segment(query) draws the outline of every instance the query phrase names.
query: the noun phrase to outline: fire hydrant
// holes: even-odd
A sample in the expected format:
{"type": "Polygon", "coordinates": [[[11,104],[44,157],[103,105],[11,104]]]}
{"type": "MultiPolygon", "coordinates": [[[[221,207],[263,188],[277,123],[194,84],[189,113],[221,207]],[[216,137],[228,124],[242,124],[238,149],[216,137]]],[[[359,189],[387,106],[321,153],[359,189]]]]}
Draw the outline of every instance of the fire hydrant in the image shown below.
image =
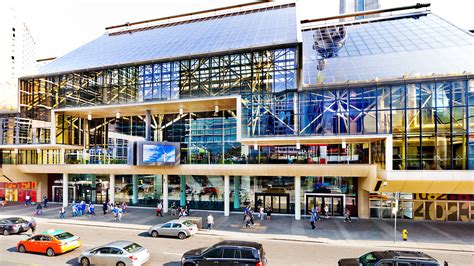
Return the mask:
{"type": "Polygon", "coordinates": [[[408,231],[405,229],[403,229],[402,232],[402,237],[404,241],[407,241],[408,237],[408,231]]]}

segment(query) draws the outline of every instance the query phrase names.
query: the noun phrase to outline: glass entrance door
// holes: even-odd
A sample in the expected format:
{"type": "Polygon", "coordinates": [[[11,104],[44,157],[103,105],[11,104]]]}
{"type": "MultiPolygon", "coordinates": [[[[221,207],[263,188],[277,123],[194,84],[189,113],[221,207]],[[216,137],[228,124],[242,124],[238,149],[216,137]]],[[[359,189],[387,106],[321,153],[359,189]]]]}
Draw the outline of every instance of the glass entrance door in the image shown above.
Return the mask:
{"type": "Polygon", "coordinates": [[[310,214],[313,208],[317,209],[319,208],[321,214],[324,214],[324,207],[327,206],[328,208],[328,216],[343,216],[344,210],[344,196],[340,195],[322,194],[314,194],[306,195],[306,211],[305,209],[306,214],[310,214]]]}
{"type": "Polygon", "coordinates": [[[255,196],[255,211],[259,211],[260,207],[264,207],[266,209],[267,207],[271,207],[273,213],[290,213],[289,206],[289,194],[287,193],[276,194],[272,193],[256,193],[255,196]]]}

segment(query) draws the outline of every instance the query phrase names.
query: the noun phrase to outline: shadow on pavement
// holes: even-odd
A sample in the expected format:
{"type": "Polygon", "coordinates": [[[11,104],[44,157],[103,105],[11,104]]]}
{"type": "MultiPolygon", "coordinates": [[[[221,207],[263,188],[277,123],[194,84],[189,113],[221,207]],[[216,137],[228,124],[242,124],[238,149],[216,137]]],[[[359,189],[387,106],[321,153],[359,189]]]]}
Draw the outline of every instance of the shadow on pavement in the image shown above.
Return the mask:
{"type": "Polygon", "coordinates": [[[8,252],[17,253],[19,253],[16,248],[17,247],[11,247],[7,249],[8,252]]]}
{"type": "Polygon", "coordinates": [[[69,260],[65,263],[68,265],[72,265],[77,266],[75,265],[80,265],[77,259],[78,258],[73,258],[69,260]]]}
{"type": "Polygon", "coordinates": [[[152,237],[147,233],[149,232],[142,232],[138,234],[138,236],[143,237],[152,237]]]}
{"type": "Polygon", "coordinates": [[[163,264],[163,266],[179,266],[180,264],[180,262],[178,261],[171,261],[173,262],[168,262],[163,264]]]}

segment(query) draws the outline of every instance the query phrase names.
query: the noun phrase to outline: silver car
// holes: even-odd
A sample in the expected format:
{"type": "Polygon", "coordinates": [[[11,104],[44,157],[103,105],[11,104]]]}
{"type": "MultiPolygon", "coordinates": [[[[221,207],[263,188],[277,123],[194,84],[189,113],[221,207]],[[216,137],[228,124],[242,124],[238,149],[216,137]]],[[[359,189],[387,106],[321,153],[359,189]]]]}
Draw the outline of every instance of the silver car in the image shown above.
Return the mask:
{"type": "Polygon", "coordinates": [[[79,257],[80,265],[86,266],[93,265],[114,265],[118,266],[135,265],[141,265],[145,263],[149,260],[150,256],[149,251],[145,248],[136,243],[128,241],[116,241],[108,244],[84,251],[79,257]]]}
{"type": "Polygon", "coordinates": [[[176,236],[180,239],[184,239],[195,234],[198,229],[196,225],[191,222],[187,220],[173,220],[166,223],[153,226],[147,231],[152,237],[165,236],[176,236]]]}

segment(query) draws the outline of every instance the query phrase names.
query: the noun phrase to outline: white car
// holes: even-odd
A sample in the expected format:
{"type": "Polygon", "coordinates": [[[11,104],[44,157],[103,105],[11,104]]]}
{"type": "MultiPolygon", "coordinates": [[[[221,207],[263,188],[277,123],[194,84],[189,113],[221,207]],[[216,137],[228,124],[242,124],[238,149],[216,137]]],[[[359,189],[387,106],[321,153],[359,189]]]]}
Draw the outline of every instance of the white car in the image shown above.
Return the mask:
{"type": "Polygon", "coordinates": [[[79,261],[80,265],[84,266],[95,265],[114,265],[118,266],[135,265],[141,265],[145,263],[149,260],[150,256],[149,250],[145,248],[136,243],[128,241],[116,241],[108,244],[90,249],[83,252],[79,257],[79,261]]]}
{"type": "Polygon", "coordinates": [[[175,236],[180,239],[184,239],[195,234],[198,230],[197,226],[191,222],[187,220],[173,220],[166,223],[153,226],[148,230],[149,235],[153,237],[164,236],[175,236]]]}

